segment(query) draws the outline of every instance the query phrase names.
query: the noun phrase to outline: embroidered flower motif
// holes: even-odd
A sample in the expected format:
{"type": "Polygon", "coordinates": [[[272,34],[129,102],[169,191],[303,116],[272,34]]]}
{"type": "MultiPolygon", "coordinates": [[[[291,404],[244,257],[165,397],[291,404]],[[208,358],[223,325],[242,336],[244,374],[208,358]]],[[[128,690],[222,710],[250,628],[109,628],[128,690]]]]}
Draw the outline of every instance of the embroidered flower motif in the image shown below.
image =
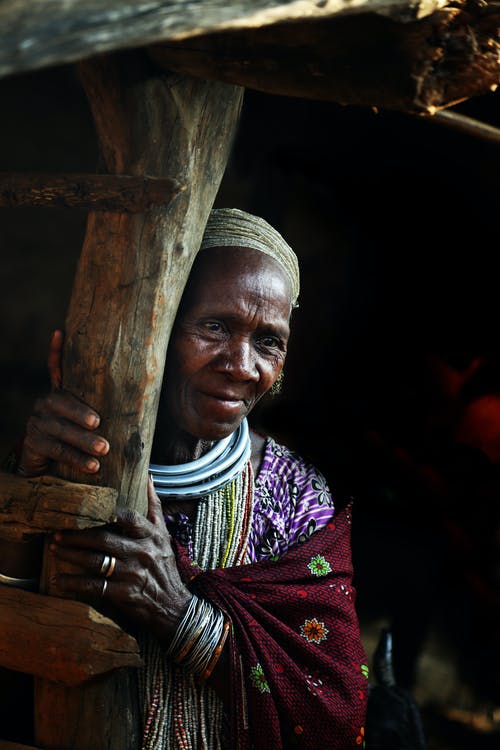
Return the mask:
{"type": "Polygon", "coordinates": [[[270,693],[270,689],[266,679],[264,673],[262,666],[258,663],[257,665],[251,668],[250,673],[250,678],[254,686],[262,693],[270,693]]]}
{"type": "Polygon", "coordinates": [[[362,664],[361,665],[361,672],[366,679],[368,679],[369,675],[369,669],[368,665],[362,664]]]}
{"type": "Polygon", "coordinates": [[[329,631],[326,627],[324,623],[319,621],[315,618],[312,618],[305,621],[300,627],[302,637],[311,642],[319,643],[325,640],[329,631]]]}
{"type": "Polygon", "coordinates": [[[326,575],[332,571],[330,564],[323,555],[317,555],[312,557],[310,561],[307,566],[310,570],[313,575],[318,576],[322,576],[326,575]]]}
{"type": "Polygon", "coordinates": [[[356,744],[365,746],[364,742],[365,732],[364,727],[361,727],[358,735],[356,738],[356,744]]]}

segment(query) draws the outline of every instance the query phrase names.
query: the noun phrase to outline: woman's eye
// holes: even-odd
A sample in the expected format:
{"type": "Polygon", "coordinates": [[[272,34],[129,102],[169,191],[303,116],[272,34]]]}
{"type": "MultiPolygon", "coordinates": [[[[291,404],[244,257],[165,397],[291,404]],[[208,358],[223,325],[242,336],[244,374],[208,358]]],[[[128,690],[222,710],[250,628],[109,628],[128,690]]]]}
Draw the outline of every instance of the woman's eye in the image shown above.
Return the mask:
{"type": "Polygon", "coordinates": [[[204,327],[210,332],[212,333],[216,333],[221,332],[222,328],[221,324],[217,321],[208,321],[204,323],[204,327]]]}
{"type": "Polygon", "coordinates": [[[273,348],[277,348],[282,349],[282,342],[278,337],[274,336],[263,336],[260,340],[262,346],[268,349],[273,348]]]}

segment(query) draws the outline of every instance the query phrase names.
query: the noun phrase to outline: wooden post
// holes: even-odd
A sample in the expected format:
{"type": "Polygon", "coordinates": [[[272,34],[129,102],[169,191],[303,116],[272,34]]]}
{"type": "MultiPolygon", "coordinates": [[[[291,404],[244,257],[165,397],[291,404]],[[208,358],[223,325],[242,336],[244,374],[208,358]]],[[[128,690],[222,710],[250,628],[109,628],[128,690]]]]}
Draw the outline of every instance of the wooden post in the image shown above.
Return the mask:
{"type": "MultiPolygon", "coordinates": [[[[96,125],[105,172],[173,179],[187,188],[171,203],[134,214],[94,212],[90,215],[67,318],[63,370],[63,385],[95,408],[102,416],[100,431],[110,440],[111,450],[93,482],[118,489],[120,504],[145,513],[147,472],[169,333],[186,280],[223,175],[240,112],[243,88],[157,72],[140,51],[93,59],[81,64],[81,75],[96,125]]],[[[67,688],[39,678],[35,693],[35,743],[47,750],[135,750],[140,746],[139,719],[133,670],[122,670],[79,688],[67,688]]],[[[83,476],[61,469],[59,473],[65,479],[81,481],[83,476]]],[[[48,571],[44,579],[47,593],[57,596],[48,571]]]]}

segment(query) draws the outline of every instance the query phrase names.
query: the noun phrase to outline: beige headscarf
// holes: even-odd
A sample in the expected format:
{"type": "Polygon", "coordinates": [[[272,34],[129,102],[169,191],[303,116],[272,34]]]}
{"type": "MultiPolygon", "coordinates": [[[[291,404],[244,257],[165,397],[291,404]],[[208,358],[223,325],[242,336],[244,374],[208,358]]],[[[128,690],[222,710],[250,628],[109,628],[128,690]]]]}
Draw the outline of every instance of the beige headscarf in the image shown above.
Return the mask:
{"type": "Polygon", "coordinates": [[[299,269],[297,256],[279,233],[268,222],[261,218],[236,208],[222,208],[211,210],[200,249],[228,246],[252,248],[267,254],[276,260],[286,273],[290,281],[292,293],[292,305],[297,308],[300,285],[299,269]]]}

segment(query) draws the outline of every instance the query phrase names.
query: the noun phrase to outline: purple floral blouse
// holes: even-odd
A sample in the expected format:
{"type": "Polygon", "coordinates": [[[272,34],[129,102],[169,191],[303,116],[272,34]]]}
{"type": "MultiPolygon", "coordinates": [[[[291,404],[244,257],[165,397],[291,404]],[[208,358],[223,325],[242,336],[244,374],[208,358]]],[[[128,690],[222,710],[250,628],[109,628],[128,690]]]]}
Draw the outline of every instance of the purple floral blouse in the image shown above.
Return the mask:
{"type": "Polygon", "coordinates": [[[323,527],[332,519],[335,510],[333,498],[324,476],[310,463],[301,458],[297,453],[267,437],[266,441],[263,461],[254,482],[254,515],[248,550],[249,561],[254,562],[283,554],[289,547],[307,540],[314,532],[323,527]]]}
{"type": "MultiPolygon", "coordinates": [[[[334,515],[335,510],[333,498],[324,476],[310,463],[301,458],[297,453],[278,443],[268,436],[265,443],[264,456],[258,473],[254,480],[254,513],[248,548],[248,562],[254,562],[282,555],[291,546],[305,541],[316,531],[327,525],[334,515]]],[[[169,530],[181,543],[188,546],[191,539],[191,525],[186,515],[181,512],[166,517],[169,530]]]]}

